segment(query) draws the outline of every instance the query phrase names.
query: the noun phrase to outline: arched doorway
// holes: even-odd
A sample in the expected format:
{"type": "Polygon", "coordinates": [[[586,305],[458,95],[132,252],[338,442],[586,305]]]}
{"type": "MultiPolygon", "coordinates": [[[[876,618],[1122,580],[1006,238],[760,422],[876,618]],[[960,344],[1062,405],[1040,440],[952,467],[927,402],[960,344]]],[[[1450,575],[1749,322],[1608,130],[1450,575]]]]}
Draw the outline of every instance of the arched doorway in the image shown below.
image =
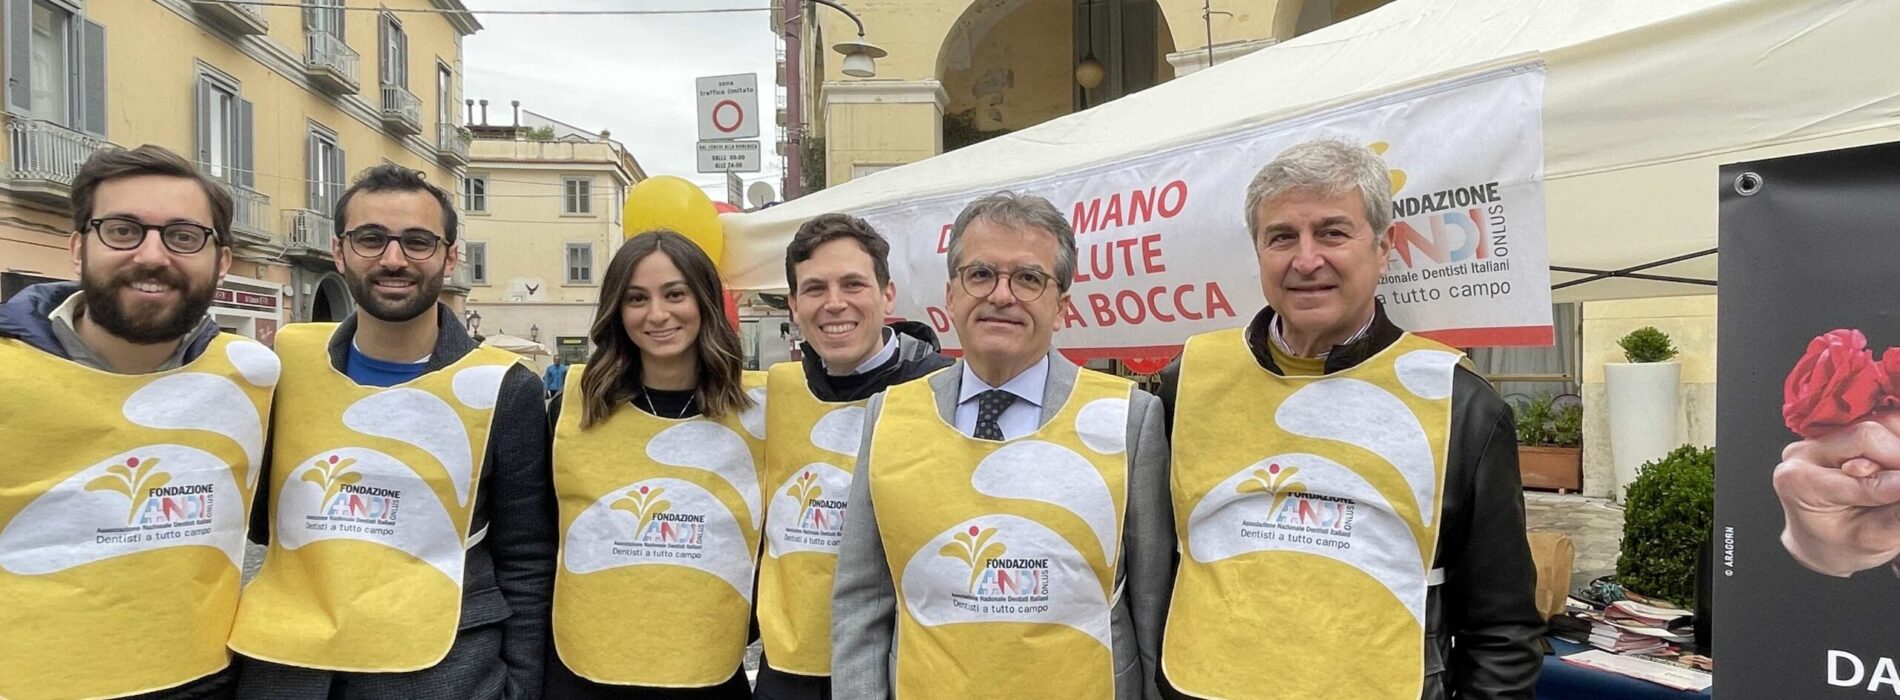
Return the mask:
{"type": "Polygon", "coordinates": [[[354,313],[354,306],[340,275],[332,273],[322,277],[318,282],[310,304],[309,320],[315,322],[339,322],[354,313]]]}
{"type": "Polygon", "coordinates": [[[1144,89],[1174,77],[1165,57],[1174,50],[1174,38],[1155,0],[976,0],[968,5],[946,35],[937,58],[936,75],[949,99],[943,117],[943,152],[1031,126],[1144,89]],[[1091,91],[1081,88],[1074,77],[1077,64],[1091,53],[1103,65],[1103,82],[1091,91]]]}
{"type": "Polygon", "coordinates": [[[1305,0],[1298,13],[1293,36],[1301,35],[1324,28],[1388,4],[1392,0],[1305,0]]]}

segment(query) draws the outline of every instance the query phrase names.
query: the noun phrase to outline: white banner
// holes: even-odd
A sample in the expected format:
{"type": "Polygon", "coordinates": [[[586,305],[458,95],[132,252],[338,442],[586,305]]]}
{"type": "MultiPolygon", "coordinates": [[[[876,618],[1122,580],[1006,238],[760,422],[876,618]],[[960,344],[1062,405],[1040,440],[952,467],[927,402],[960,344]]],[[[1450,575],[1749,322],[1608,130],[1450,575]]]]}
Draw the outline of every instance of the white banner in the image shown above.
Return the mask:
{"type": "MultiPolygon", "coordinates": [[[[1372,145],[1393,169],[1396,247],[1379,292],[1395,323],[1456,346],[1549,345],[1552,331],[1543,185],[1542,103],[1545,74],[1542,64],[1529,64],[1463,78],[1091,169],[1012,185],[1014,191],[1046,197],[1068,215],[1077,235],[1078,270],[1054,343],[1072,357],[1154,358],[1171,356],[1193,334],[1246,324],[1265,303],[1244,213],[1245,188],[1258,170],[1289,146],[1324,137],[1372,145]]],[[[861,214],[891,240],[893,273],[900,281],[896,315],[929,322],[942,336],[946,348],[961,347],[945,310],[948,230],[963,206],[986,191],[918,200],[861,214]]]]}

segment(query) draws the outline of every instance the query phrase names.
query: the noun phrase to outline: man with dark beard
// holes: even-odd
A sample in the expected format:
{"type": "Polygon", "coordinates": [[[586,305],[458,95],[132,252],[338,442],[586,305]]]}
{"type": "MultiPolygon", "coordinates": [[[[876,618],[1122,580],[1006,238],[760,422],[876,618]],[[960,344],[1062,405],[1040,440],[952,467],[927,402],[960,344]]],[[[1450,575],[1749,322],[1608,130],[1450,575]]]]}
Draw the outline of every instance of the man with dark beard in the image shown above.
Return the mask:
{"type": "Polygon", "coordinates": [[[294,324],[280,331],[275,345],[284,361],[279,421],[273,426],[267,509],[259,507],[253,533],[270,533],[266,560],[241,602],[229,645],[244,658],[238,697],[330,700],[534,698],[540,693],[557,536],[543,386],[535,374],[512,353],[475,345],[453,311],[438,300],[444,277],[455,270],[456,216],[447,194],[414,171],[391,163],[367,170],[339,199],[332,253],[359,310],[341,324],[294,324]]]}
{"type": "Polygon", "coordinates": [[[148,145],[96,153],[82,165],[72,184],[73,222],[68,244],[80,281],[29,286],[0,309],[0,443],[10,452],[0,475],[0,613],[0,697],[128,697],[175,700],[231,697],[236,685],[225,640],[238,607],[246,512],[253,497],[279,364],[272,352],[256,342],[221,332],[205,313],[231,261],[232,198],[178,154],[148,145]]]}

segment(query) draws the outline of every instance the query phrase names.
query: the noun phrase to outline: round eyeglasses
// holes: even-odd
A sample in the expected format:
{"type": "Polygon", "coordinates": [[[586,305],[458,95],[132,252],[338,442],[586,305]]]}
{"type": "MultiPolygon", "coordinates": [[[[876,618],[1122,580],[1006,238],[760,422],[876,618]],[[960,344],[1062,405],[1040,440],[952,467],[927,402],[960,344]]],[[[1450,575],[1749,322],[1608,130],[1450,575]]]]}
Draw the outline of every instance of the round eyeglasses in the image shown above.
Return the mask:
{"type": "Polygon", "coordinates": [[[1040,299],[1055,278],[1039,270],[1025,268],[1004,273],[986,264],[977,263],[964,266],[956,269],[958,280],[965,292],[975,297],[988,297],[995,289],[1000,280],[1007,276],[1010,293],[1017,301],[1027,303],[1040,299]]]}
{"type": "Polygon", "coordinates": [[[134,218],[114,216],[89,220],[87,228],[104,244],[109,248],[123,251],[135,249],[142,245],[149,232],[158,230],[160,239],[165,248],[175,254],[188,255],[200,252],[216,233],[214,229],[187,222],[175,222],[163,225],[147,224],[134,218]]]}
{"type": "Polygon", "coordinates": [[[397,243],[405,257],[413,261],[424,261],[434,256],[444,239],[431,233],[420,231],[408,231],[398,236],[381,229],[364,227],[344,234],[354,254],[366,258],[381,258],[392,242],[397,243]]]}

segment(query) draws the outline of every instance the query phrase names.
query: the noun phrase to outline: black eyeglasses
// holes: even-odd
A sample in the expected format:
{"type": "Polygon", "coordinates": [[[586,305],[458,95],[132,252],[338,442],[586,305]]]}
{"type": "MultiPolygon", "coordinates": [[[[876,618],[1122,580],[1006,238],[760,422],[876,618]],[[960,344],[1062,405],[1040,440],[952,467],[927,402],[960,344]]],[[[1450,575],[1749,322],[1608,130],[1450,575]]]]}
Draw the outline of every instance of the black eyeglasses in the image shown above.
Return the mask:
{"type": "Polygon", "coordinates": [[[444,238],[422,231],[409,231],[397,236],[379,228],[365,227],[344,233],[344,237],[348,239],[353,253],[365,258],[381,258],[392,242],[398,242],[404,256],[413,261],[424,261],[433,257],[444,238]]]}
{"type": "Polygon", "coordinates": [[[163,246],[173,253],[183,255],[195,254],[203,249],[208,241],[215,237],[215,229],[186,222],[176,222],[162,225],[150,224],[128,217],[104,217],[90,220],[87,227],[109,248],[123,251],[135,249],[142,245],[149,231],[158,231],[163,246]]]}
{"type": "Polygon", "coordinates": [[[1028,303],[1038,300],[1046,291],[1055,277],[1039,270],[1026,268],[1004,273],[987,264],[977,263],[957,268],[956,272],[961,286],[969,295],[977,297],[988,297],[995,289],[999,280],[1006,276],[1012,296],[1020,302],[1028,303]]]}

